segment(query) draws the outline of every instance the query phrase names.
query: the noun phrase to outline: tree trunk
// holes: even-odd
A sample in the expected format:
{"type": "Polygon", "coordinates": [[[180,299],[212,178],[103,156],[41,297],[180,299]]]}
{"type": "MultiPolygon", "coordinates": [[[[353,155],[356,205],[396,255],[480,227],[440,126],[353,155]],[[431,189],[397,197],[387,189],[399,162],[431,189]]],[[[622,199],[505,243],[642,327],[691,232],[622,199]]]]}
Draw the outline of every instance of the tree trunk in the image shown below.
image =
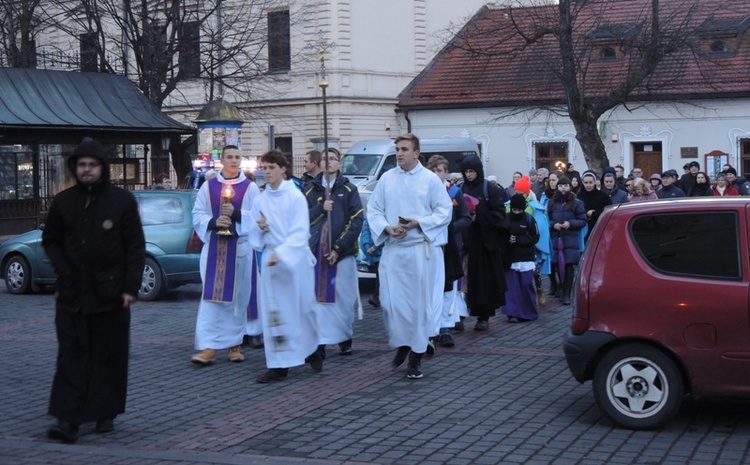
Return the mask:
{"type": "Polygon", "coordinates": [[[581,146],[586,163],[588,168],[601,176],[603,169],[610,165],[606,152],[604,144],[600,136],[597,125],[597,118],[592,117],[588,118],[584,118],[573,121],[576,131],[576,138],[581,146]]]}
{"type": "Polygon", "coordinates": [[[193,158],[191,152],[191,147],[194,147],[197,142],[197,137],[193,135],[181,143],[177,144],[173,143],[170,147],[170,152],[172,155],[173,165],[175,169],[179,185],[181,186],[184,179],[193,169],[192,164],[193,158]]]}

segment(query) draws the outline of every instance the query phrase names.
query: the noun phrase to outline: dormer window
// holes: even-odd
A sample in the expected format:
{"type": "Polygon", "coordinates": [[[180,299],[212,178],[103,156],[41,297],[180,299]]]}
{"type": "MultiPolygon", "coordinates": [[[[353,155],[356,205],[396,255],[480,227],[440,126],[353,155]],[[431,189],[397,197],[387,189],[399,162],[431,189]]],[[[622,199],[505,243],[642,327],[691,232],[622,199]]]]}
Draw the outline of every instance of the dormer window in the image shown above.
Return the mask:
{"type": "Polygon", "coordinates": [[[735,56],[738,52],[742,37],[750,26],[750,16],[730,16],[720,17],[717,15],[712,15],[695,30],[700,40],[700,56],[704,59],[710,59],[729,58],[735,56]]]}
{"type": "Polygon", "coordinates": [[[592,55],[592,62],[610,62],[619,60],[624,58],[624,54],[622,50],[619,46],[615,45],[603,44],[598,44],[593,47],[591,57],[592,55]]]}
{"type": "Polygon", "coordinates": [[[586,41],[590,43],[592,48],[591,55],[593,62],[608,62],[623,59],[631,41],[637,36],[641,26],[638,24],[600,24],[597,28],[590,31],[585,35],[586,41]]]}
{"type": "Polygon", "coordinates": [[[614,60],[617,58],[617,54],[615,49],[610,46],[606,46],[601,48],[599,55],[599,59],[602,60],[614,60]]]}
{"type": "Polygon", "coordinates": [[[710,43],[710,53],[725,53],[729,51],[729,50],[728,46],[726,42],[722,40],[716,40],[710,43]]]}
{"type": "Polygon", "coordinates": [[[702,58],[713,59],[731,57],[735,55],[737,51],[738,39],[737,37],[725,37],[719,38],[715,37],[707,37],[703,38],[701,48],[701,54],[702,58]]]}

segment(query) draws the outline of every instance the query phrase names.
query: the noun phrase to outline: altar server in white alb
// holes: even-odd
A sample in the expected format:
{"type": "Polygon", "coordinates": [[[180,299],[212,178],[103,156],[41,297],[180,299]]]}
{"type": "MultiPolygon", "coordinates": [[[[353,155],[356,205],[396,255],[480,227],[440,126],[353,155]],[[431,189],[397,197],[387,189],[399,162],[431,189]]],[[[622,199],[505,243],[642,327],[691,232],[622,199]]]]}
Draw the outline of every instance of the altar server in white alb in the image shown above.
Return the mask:
{"type": "Polygon", "coordinates": [[[435,174],[420,164],[419,140],[413,133],[396,137],[397,167],[386,172],[379,181],[368,203],[367,217],[376,245],[385,243],[380,262],[380,301],[383,308],[385,325],[389,335],[389,345],[398,348],[392,364],[396,367],[403,365],[408,357],[407,379],[422,378],[421,359],[427,348],[429,338],[439,324],[437,320],[442,309],[444,280],[444,268],[442,247],[447,241],[447,227],[451,220],[452,203],[444,185],[435,174]]]}
{"type": "Polygon", "coordinates": [[[315,275],[315,288],[316,300],[314,306],[318,318],[320,351],[324,354],[326,344],[338,344],[340,355],[352,355],[353,324],[357,310],[361,309],[356,263],[357,243],[364,221],[364,212],[357,188],[339,171],[341,154],[336,148],[329,148],[323,156],[325,170],[305,185],[305,194],[308,204],[310,216],[310,247],[316,258],[315,275]]]}
{"type": "Polygon", "coordinates": [[[318,373],[322,370],[323,358],[318,348],[318,336],[316,328],[316,318],[313,307],[314,297],[314,274],[315,258],[309,248],[309,217],[307,203],[304,196],[291,180],[285,180],[285,173],[291,169],[282,153],[276,149],[261,156],[261,162],[266,182],[265,189],[254,204],[250,240],[252,247],[261,252],[259,291],[259,305],[263,327],[264,347],[268,370],[255,380],[260,383],[269,383],[286,379],[289,368],[307,363],[318,373]]]}
{"type": "Polygon", "coordinates": [[[191,361],[202,366],[215,363],[217,349],[229,349],[228,357],[231,362],[241,362],[245,359],[240,348],[246,330],[247,312],[253,289],[246,277],[250,276],[253,265],[253,254],[247,237],[254,223],[250,217],[253,204],[259,193],[257,185],[247,179],[240,167],[241,153],[237,146],[229,145],[223,148],[221,157],[222,169],[216,176],[203,184],[198,192],[193,210],[193,223],[196,233],[204,243],[200,259],[200,270],[203,286],[196,324],[195,347],[199,352],[192,356],[191,361]]]}

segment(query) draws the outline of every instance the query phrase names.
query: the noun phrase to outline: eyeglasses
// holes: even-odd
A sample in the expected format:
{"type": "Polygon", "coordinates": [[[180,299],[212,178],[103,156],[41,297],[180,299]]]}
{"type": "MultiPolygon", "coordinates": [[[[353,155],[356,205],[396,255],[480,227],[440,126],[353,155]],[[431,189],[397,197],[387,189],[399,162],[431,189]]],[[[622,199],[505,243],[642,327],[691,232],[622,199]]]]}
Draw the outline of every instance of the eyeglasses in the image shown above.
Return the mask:
{"type": "Polygon", "coordinates": [[[101,162],[77,162],[76,166],[79,168],[95,168],[101,166],[101,162]]]}

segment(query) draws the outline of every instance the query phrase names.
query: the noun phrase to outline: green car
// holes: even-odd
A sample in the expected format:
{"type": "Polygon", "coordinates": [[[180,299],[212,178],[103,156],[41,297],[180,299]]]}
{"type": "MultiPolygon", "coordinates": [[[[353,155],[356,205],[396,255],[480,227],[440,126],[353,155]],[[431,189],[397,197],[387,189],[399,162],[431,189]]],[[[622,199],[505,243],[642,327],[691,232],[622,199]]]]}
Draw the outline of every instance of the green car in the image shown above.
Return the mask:
{"type": "MultiPolygon", "coordinates": [[[[148,301],[162,298],[167,290],[189,283],[201,283],[199,265],[202,242],[194,232],[192,221],[192,210],[197,191],[193,190],[146,190],[133,192],[138,203],[146,241],[146,259],[139,296],[139,300],[148,301]]],[[[55,283],[56,276],[42,245],[40,229],[21,234],[0,245],[0,261],[7,290],[13,294],[23,294],[55,283]]]]}

